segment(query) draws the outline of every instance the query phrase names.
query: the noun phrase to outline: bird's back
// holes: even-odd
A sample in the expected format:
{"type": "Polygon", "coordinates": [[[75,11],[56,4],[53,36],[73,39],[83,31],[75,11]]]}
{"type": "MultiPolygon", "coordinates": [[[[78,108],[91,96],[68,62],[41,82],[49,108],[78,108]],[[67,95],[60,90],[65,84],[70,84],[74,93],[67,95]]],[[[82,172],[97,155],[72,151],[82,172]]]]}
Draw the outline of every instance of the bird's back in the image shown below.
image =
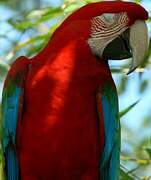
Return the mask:
{"type": "Polygon", "coordinates": [[[102,144],[100,144],[99,137],[98,117],[96,109],[96,92],[97,88],[105,79],[110,77],[110,73],[105,71],[108,67],[106,63],[99,63],[95,57],[86,54],[76,57],[72,51],[70,53],[69,49],[74,49],[75,43],[69,45],[60,52],[59,55],[54,53],[46,59],[31,62],[27,78],[25,93],[25,110],[23,118],[23,129],[17,134],[20,134],[19,145],[19,150],[21,166],[21,178],[26,179],[32,177],[46,179],[62,179],[66,180],[71,179],[76,180],[81,178],[86,179],[86,177],[93,179],[98,179],[99,175],[99,171],[98,171],[100,155],[102,144]]]}

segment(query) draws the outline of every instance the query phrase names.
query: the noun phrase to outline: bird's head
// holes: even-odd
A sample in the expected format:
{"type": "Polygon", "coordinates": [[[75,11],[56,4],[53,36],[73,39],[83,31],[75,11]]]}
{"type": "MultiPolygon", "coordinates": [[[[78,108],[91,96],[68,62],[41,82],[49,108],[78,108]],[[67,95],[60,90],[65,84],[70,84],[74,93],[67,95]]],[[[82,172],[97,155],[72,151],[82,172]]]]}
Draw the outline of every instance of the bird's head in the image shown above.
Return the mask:
{"type": "Polygon", "coordinates": [[[144,8],[137,4],[131,2],[113,1],[108,1],[104,2],[91,3],[81,8],[68,17],[64,22],[61,27],[66,27],[70,24],[74,23],[78,20],[81,20],[81,22],[89,22],[89,27],[85,26],[85,23],[81,24],[78,28],[83,28],[88,35],[86,40],[93,54],[101,58],[115,60],[119,60],[126,59],[132,57],[132,61],[129,73],[136,69],[137,67],[142,61],[148,48],[148,44],[149,40],[148,35],[147,26],[145,22],[148,18],[148,14],[144,8]]]}

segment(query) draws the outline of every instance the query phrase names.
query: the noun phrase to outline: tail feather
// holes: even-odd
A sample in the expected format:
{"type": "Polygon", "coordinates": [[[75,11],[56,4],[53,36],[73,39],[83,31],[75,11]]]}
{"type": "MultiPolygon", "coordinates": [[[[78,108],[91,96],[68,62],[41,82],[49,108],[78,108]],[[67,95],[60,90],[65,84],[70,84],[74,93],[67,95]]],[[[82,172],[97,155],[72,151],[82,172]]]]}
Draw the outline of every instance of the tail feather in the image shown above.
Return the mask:
{"type": "Polygon", "coordinates": [[[118,142],[114,147],[112,151],[111,156],[108,160],[108,162],[100,169],[101,175],[100,180],[118,180],[119,178],[119,172],[120,166],[119,168],[120,162],[119,154],[120,152],[120,146],[118,142]]]}
{"type": "Polygon", "coordinates": [[[18,179],[19,175],[18,177],[19,172],[18,167],[18,160],[16,158],[16,153],[10,146],[8,147],[7,147],[5,152],[6,166],[5,165],[7,176],[7,180],[18,180],[19,178],[18,179]]]}

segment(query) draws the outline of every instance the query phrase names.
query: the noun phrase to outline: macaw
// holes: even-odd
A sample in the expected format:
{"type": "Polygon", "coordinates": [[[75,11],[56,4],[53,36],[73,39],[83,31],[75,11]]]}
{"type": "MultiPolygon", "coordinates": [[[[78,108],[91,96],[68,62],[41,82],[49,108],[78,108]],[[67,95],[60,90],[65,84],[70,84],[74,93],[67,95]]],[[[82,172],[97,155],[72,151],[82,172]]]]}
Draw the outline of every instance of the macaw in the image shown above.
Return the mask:
{"type": "Polygon", "coordinates": [[[118,99],[115,85],[112,78],[108,63],[108,59],[117,60],[127,59],[132,57],[132,62],[129,73],[136,69],[143,59],[148,47],[148,36],[147,27],[145,21],[148,17],[147,11],[139,5],[131,2],[113,1],[91,3],[79,9],[69,16],[56,30],[46,46],[43,50],[33,57],[29,58],[22,56],[18,58],[12,65],[9,71],[4,85],[2,101],[2,136],[3,160],[5,163],[5,173],[8,180],[99,180],[119,180],[120,148],[120,128],[118,104],[118,99]]]}

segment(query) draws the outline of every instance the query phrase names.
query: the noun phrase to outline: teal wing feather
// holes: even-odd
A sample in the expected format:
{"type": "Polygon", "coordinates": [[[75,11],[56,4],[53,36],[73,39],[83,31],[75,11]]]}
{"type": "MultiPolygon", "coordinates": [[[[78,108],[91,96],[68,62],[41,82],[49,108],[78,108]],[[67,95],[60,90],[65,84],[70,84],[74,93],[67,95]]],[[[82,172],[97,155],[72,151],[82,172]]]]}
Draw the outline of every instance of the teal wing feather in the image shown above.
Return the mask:
{"type": "Polygon", "coordinates": [[[100,162],[100,166],[101,180],[118,180],[119,178],[120,158],[120,139],[121,141],[120,134],[120,128],[119,113],[118,102],[118,98],[117,94],[116,89],[113,85],[106,84],[103,89],[102,96],[101,101],[102,99],[102,105],[104,121],[104,130],[105,138],[104,147],[102,155],[100,162]]]}
{"type": "Polygon", "coordinates": [[[5,163],[5,172],[7,179],[8,180],[18,180],[19,178],[19,166],[17,154],[16,139],[16,132],[17,124],[19,119],[19,115],[21,114],[24,91],[24,83],[27,70],[27,58],[23,57],[19,57],[15,62],[8,73],[4,86],[3,90],[2,99],[2,145],[5,163]]]}

